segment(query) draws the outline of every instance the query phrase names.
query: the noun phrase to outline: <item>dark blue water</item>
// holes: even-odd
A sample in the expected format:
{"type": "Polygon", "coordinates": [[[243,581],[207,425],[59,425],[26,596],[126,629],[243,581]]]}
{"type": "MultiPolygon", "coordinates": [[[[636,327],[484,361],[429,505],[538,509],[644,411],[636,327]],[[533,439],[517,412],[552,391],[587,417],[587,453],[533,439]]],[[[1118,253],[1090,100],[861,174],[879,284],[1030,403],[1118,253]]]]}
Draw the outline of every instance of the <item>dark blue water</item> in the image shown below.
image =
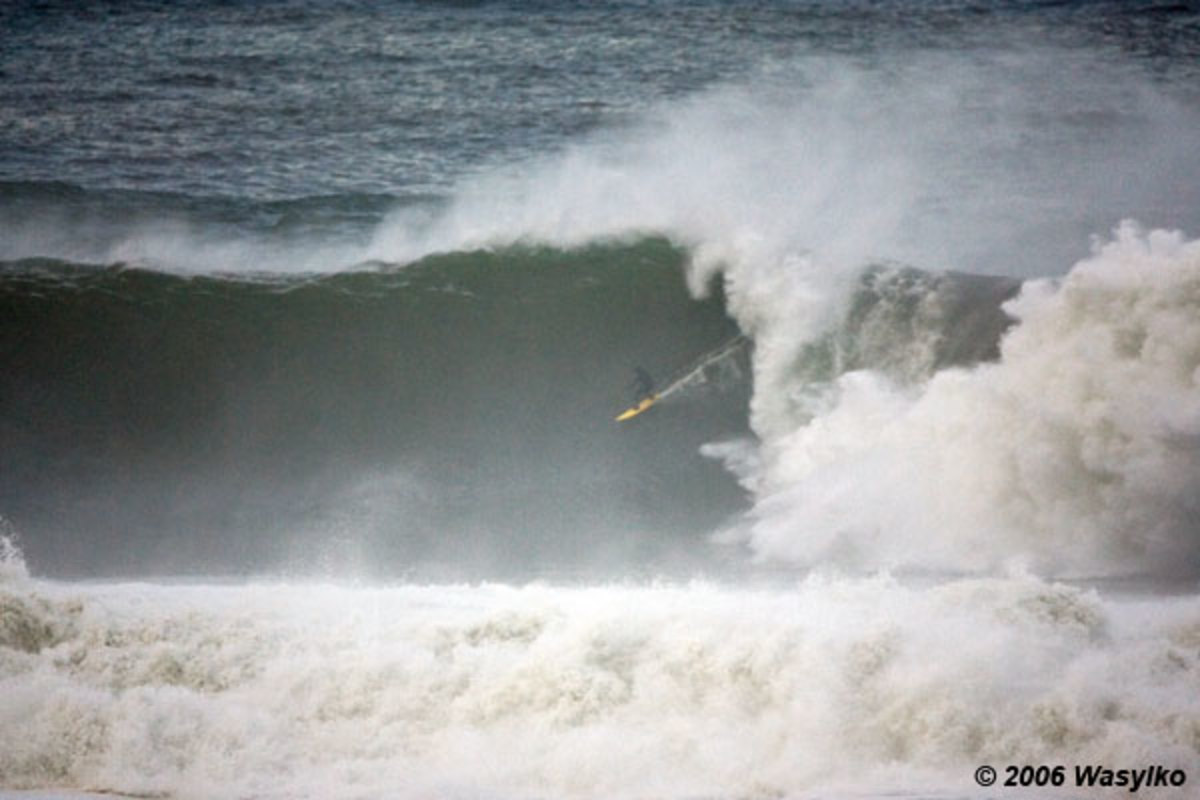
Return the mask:
{"type": "Polygon", "coordinates": [[[657,103],[751,75],[810,53],[843,53],[867,62],[891,61],[899,52],[1045,44],[1107,49],[1124,54],[1166,81],[1194,77],[1199,23],[1193,3],[891,2],[497,2],[17,2],[0,11],[0,180],[66,182],[88,188],[170,192],[191,196],[278,199],[352,194],[407,196],[441,192],[471,171],[560,149],[585,132],[622,124],[657,103]]]}
{"type": "Polygon", "coordinates": [[[763,54],[760,28],[780,12],[736,12],[689,4],[277,3],[30,4],[4,13],[3,174],[10,179],[66,180],[87,186],[271,198],[353,193],[416,194],[439,190],[470,169],[560,147],[571,135],[618,122],[659,98],[687,92],[746,69],[763,54]],[[749,26],[746,40],[729,29],[735,23],[749,26]]]}

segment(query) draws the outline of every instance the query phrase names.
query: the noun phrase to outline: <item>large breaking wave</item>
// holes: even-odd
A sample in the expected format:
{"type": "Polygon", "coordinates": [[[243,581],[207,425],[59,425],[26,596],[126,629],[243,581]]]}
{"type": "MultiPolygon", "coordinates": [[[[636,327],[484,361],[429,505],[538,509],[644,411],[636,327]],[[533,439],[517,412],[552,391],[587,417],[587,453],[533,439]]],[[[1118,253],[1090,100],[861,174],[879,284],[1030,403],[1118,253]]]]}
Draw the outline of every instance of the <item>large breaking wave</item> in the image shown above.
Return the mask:
{"type": "Polygon", "coordinates": [[[1194,765],[1200,748],[1200,614],[1194,594],[1171,596],[1169,576],[1196,581],[1200,466],[1200,246],[1182,234],[1118,223],[1133,215],[1160,229],[1197,229],[1197,113],[1141,75],[1072,51],[946,57],[872,66],[820,59],[765,75],[762,84],[705,92],[620,132],[608,132],[538,161],[475,177],[436,203],[358,197],[265,204],[11,184],[0,292],[0,508],[22,532],[25,557],[0,528],[0,781],[6,789],[62,787],[177,797],[544,796],[772,797],[927,790],[970,796],[978,764],[1194,765]],[[750,360],[622,427],[612,423],[634,362],[662,376],[741,333],[751,338],[750,360]],[[1138,575],[1137,594],[1056,582],[1057,577],[1138,575]],[[31,576],[152,575],[159,584],[58,583],[31,576]],[[752,560],[772,584],[732,581],[716,569],[752,560]],[[722,580],[652,584],[675,564],[722,580]],[[353,587],[313,583],[312,575],[386,583],[353,587]],[[231,573],[270,573],[273,581],[213,582],[231,573]]]}
{"type": "Polygon", "coordinates": [[[37,234],[10,253],[122,263],[100,271],[33,259],[6,268],[8,389],[6,507],[72,570],[88,571],[85,540],[66,531],[146,529],[129,569],[189,570],[227,552],[261,565],[338,531],[374,531],[397,563],[461,561],[466,540],[482,562],[601,552],[632,530],[617,562],[635,561],[646,532],[686,531],[683,551],[717,527],[767,560],[944,569],[992,569],[1011,560],[1066,574],[1195,568],[1194,329],[1195,250],[1179,235],[1125,229],[1060,282],[1029,282],[1015,301],[1016,278],[1060,274],[1130,207],[1156,223],[1189,222],[1195,198],[1196,111],[1139,75],[1072,51],[917,56],[886,69],[826,57],[777,66],[750,85],[723,87],[668,105],[627,129],[596,134],[550,157],[465,179],[451,197],[435,203],[348,197],[270,205],[187,200],[130,195],[107,198],[63,186],[9,185],[20,229],[37,234]],[[753,340],[750,382],[667,407],[634,435],[610,425],[631,366],[640,362],[662,377],[740,331],[753,340]],[[738,521],[737,489],[695,453],[706,443],[750,489],[754,512],[738,521]],[[85,232],[65,251],[44,236],[65,206],[85,232]],[[940,276],[946,267],[1010,278],[940,276]]]}
{"type": "MultiPolygon", "coordinates": [[[[1018,564],[1057,574],[1196,573],[1199,548],[1197,448],[1196,251],[1182,233],[1142,232],[1131,222],[1106,235],[1130,209],[1158,224],[1197,224],[1196,167],[1184,151],[1197,145],[1194,108],[1137,75],[1075,51],[1034,51],[920,58],[876,70],[820,60],[788,67],[752,86],[715,91],[674,107],[632,131],[579,145],[556,158],[471,182],[437,217],[416,220],[403,211],[379,228],[370,252],[404,257],[432,249],[528,240],[573,247],[597,238],[662,231],[687,249],[689,285],[700,296],[719,274],[730,315],[755,343],[749,420],[757,441],[710,446],[705,452],[725,459],[754,495],[755,510],[723,537],[747,542],[759,557],[808,564],[974,571],[1018,564]],[[1027,278],[1067,274],[1060,280],[1031,280],[1004,310],[1016,324],[997,349],[1002,323],[961,326],[927,276],[910,294],[908,314],[875,314],[879,329],[854,324],[865,268],[881,260],[1027,278]],[[834,354],[870,352],[873,341],[894,342],[894,352],[836,361],[832,381],[817,380],[813,368],[837,330],[854,333],[834,354]],[[953,370],[923,351],[972,338],[968,366],[995,357],[1000,363],[953,370]],[[1072,268],[1092,239],[1094,255],[1072,268]]],[[[975,295],[974,313],[984,314],[1006,298],[1002,280],[975,295]]]]}

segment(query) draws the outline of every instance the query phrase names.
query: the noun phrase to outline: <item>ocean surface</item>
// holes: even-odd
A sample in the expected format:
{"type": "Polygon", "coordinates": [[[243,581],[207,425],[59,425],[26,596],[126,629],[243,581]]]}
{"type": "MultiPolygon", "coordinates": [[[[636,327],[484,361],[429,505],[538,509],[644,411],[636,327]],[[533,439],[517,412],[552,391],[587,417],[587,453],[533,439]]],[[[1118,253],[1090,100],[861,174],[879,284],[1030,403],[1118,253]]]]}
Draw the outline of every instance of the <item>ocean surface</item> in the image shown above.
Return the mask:
{"type": "Polygon", "coordinates": [[[1200,778],[1200,10],[1198,2],[779,1],[411,2],[252,0],[15,1],[0,5],[0,797],[662,799],[1130,797],[1130,788],[1078,786],[1076,767],[1179,770],[1184,785],[1142,787],[1136,797],[1195,798],[1200,778]],[[625,424],[635,366],[680,389],[625,424]],[[1003,788],[1009,768],[1059,766],[1065,781],[1003,788]],[[1001,784],[980,786],[981,766],[996,768],[1001,784]]]}

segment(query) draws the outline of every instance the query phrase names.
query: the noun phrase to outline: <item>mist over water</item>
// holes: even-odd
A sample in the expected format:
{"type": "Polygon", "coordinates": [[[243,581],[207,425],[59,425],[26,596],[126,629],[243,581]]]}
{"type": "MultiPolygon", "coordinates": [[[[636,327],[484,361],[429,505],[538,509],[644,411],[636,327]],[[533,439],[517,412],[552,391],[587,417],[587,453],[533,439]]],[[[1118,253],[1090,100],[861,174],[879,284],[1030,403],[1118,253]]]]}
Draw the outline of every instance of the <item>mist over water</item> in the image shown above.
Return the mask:
{"type": "Polygon", "coordinates": [[[425,251],[455,249],[523,237],[568,245],[641,231],[665,232],[698,249],[700,268],[756,262],[773,271],[785,256],[813,254],[833,269],[856,270],[874,258],[921,266],[1024,277],[1060,273],[1086,253],[1090,236],[1106,234],[1120,219],[1139,213],[1155,217],[1160,227],[1186,227],[1195,221],[1195,108],[1178,91],[1093,52],[1042,45],[954,52],[879,54],[880,63],[842,55],[811,55],[763,68],[749,80],[722,85],[655,108],[636,123],[570,144],[561,155],[535,160],[464,181],[447,212],[411,225],[403,211],[376,233],[373,255],[405,261],[425,251]]]}
{"type": "MultiPolygon", "coordinates": [[[[0,57],[0,224],[0,793],[43,789],[173,797],[988,797],[971,776],[981,764],[1181,768],[1189,784],[1152,797],[1189,797],[1200,769],[1200,159],[1200,12],[1191,4],[557,3],[196,3],[180,9],[156,4],[18,4],[0,11],[9,46],[0,57]],[[660,388],[741,336],[747,344],[633,421],[617,425],[634,365],[650,370],[660,388]]],[[[1054,796],[1098,796],[1069,784],[1054,796]]]]}

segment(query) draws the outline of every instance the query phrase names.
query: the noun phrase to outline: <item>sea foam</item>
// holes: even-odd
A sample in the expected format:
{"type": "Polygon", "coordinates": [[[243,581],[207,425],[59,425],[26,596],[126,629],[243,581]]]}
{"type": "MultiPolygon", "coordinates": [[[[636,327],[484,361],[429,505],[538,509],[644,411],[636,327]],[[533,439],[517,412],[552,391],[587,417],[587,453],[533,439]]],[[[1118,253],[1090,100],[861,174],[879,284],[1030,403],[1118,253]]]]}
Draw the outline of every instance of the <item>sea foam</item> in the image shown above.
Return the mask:
{"type": "Polygon", "coordinates": [[[848,372],[810,406],[810,418],[770,421],[763,467],[757,475],[758,503],[745,537],[759,556],[818,564],[831,558],[858,565],[985,569],[1013,559],[1059,574],[1194,573],[1200,549],[1197,526],[1200,515],[1200,311],[1200,244],[1177,233],[1142,231],[1130,222],[1061,280],[1030,281],[1005,308],[1018,322],[1002,342],[999,363],[940,371],[918,387],[898,385],[876,371],[848,372]]]}
{"type": "Polygon", "coordinates": [[[1200,668],[1200,606],[1191,598],[1122,599],[1025,576],[908,586],[887,578],[851,579],[815,575],[790,587],[754,589],[706,584],[589,587],[426,586],[351,588],[323,585],[36,585],[0,592],[5,616],[17,610],[49,633],[34,642],[1,641],[0,786],[11,790],[53,787],[183,797],[395,797],[828,796],[836,791],[971,791],[973,770],[981,763],[1195,764],[1199,706],[1193,690],[1200,668]]]}

